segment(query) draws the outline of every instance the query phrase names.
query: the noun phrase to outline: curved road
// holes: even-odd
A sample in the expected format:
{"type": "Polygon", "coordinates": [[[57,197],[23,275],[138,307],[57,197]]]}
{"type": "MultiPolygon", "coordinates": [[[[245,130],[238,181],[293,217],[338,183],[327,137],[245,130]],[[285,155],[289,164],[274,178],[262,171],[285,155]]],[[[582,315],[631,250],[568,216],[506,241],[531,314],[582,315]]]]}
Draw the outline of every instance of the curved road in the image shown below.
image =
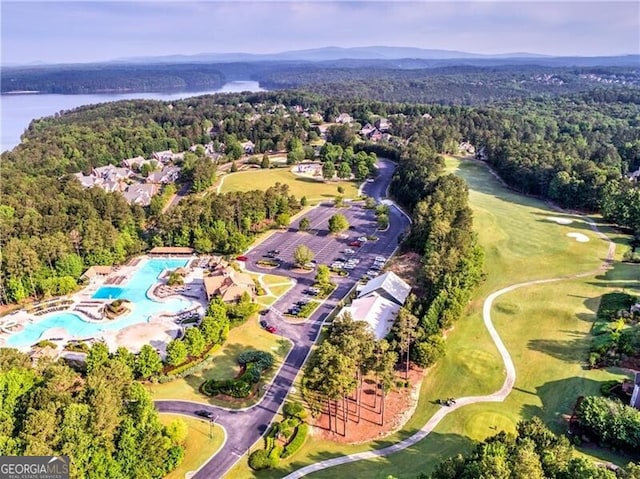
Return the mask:
{"type": "Polygon", "coordinates": [[[548,279],[534,280],[516,284],[503,288],[489,295],[483,303],[483,321],[501,356],[505,366],[506,377],[501,389],[489,395],[458,398],[453,406],[440,408],[418,432],[402,441],[385,448],[335,458],[315,463],[297,470],[282,479],[298,479],[314,472],[338,465],[390,455],[412,446],[427,436],[446,415],[466,405],[487,402],[502,402],[510,393],[515,383],[516,375],[515,367],[511,357],[495,328],[491,319],[491,309],[494,301],[502,295],[523,287],[591,276],[608,268],[613,260],[615,252],[615,244],[603,233],[599,231],[595,223],[589,219],[578,215],[573,215],[583,218],[589,225],[592,230],[609,243],[609,247],[606,259],[597,270],[548,279]]]}
{"type": "MultiPolygon", "coordinates": [[[[156,408],[161,412],[166,412],[191,415],[197,410],[209,410],[215,415],[215,422],[226,430],[227,439],[224,445],[195,473],[194,478],[205,479],[220,478],[234,465],[265,432],[284,401],[300,369],[306,360],[326,318],[336,305],[351,289],[355,283],[354,278],[337,279],[338,287],[307,321],[299,324],[293,324],[282,321],[278,322],[278,333],[290,340],[293,344],[280,369],[258,404],[243,410],[233,410],[212,406],[206,403],[177,400],[161,400],[155,401],[156,408]]],[[[409,220],[399,209],[390,208],[390,229],[380,236],[380,240],[376,242],[376,247],[387,249],[396,244],[399,236],[409,224],[409,220]]],[[[374,182],[365,184],[363,188],[365,194],[381,200],[391,180],[395,166],[391,161],[378,160],[378,176],[374,182]]],[[[294,293],[293,289],[279,299],[271,308],[282,310],[280,306],[291,302],[291,297],[294,293]]],[[[302,277],[298,278],[293,274],[289,274],[297,279],[301,288],[311,285],[311,278],[302,277]]]]}

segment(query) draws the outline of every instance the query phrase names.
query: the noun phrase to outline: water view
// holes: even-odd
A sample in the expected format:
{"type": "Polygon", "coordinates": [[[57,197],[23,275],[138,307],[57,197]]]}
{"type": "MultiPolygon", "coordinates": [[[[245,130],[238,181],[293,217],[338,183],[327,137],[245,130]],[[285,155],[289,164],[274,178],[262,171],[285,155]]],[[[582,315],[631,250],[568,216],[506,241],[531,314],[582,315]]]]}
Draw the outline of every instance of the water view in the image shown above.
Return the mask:
{"type": "Polygon", "coordinates": [[[34,323],[27,324],[21,332],[12,335],[7,338],[7,346],[19,348],[32,345],[38,341],[44,332],[52,328],[62,328],[75,338],[85,339],[100,336],[101,332],[119,330],[132,325],[146,322],[154,315],[163,312],[175,313],[189,307],[190,301],[178,298],[169,299],[159,303],[148,298],[147,292],[165,269],[173,269],[185,266],[188,261],[183,259],[170,259],[154,258],[147,261],[132,275],[127,285],[120,287],[104,286],[98,289],[93,296],[94,299],[126,299],[133,303],[133,311],[119,319],[111,320],[95,323],[86,321],[76,314],[69,312],[54,314],[34,323]]]}
{"type": "Polygon", "coordinates": [[[198,92],[183,92],[173,93],[153,92],[143,93],[67,95],[59,94],[27,94],[5,95],[0,96],[1,116],[1,151],[10,150],[20,143],[20,137],[33,119],[52,115],[63,110],[68,110],[84,105],[115,101],[127,99],[151,99],[167,101],[214,93],[229,93],[247,91],[264,91],[256,81],[235,81],[224,84],[220,89],[198,92]]]}

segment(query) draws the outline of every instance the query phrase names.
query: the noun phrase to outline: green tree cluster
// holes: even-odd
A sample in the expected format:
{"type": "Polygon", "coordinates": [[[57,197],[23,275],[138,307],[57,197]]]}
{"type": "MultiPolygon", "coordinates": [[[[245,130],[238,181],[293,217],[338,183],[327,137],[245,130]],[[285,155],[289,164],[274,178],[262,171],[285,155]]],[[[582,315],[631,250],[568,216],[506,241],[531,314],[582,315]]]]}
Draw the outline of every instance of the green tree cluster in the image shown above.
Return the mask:
{"type": "Polygon", "coordinates": [[[11,349],[0,349],[0,454],[13,456],[32,455],[68,455],[70,459],[70,476],[80,478],[163,477],[178,466],[184,455],[180,436],[161,424],[149,393],[133,379],[131,368],[117,356],[105,357],[103,348],[99,347],[93,352],[90,369],[84,377],[61,362],[39,363],[38,368],[32,368],[28,356],[11,349]]]}
{"type": "Polygon", "coordinates": [[[640,466],[631,463],[625,468],[620,468],[615,472],[578,456],[566,437],[553,434],[538,417],[518,423],[516,435],[508,434],[503,431],[477,445],[470,454],[453,456],[440,463],[431,474],[420,474],[419,479],[456,479],[489,477],[493,478],[570,479],[576,478],[607,479],[625,478],[632,479],[640,477],[640,466]]]}

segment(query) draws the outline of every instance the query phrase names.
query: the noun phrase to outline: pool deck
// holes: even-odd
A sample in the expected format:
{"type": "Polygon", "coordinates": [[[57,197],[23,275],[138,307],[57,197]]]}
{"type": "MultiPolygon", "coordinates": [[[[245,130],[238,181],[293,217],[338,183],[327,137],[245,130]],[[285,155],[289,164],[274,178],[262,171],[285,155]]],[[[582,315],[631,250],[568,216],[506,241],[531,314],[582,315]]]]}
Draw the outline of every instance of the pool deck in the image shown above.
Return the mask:
{"type": "MultiPolygon", "coordinates": [[[[112,352],[122,345],[133,352],[138,352],[144,344],[152,344],[163,356],[169,341],[182,333],[183,326],[177,322],[187,315],[197,314],[203,317],[208,304],[203,286],[203,269],[200,262],[193,261],[197,256],[183,258],[187,261],[185,281],[185,285],[181,287],[171,287],[164,285],[167,269],[161,273],[157,281],[148,288],[146,295],[152,301],[162,303],[177,297],[189,301],[189,306],[178,312],[168,311],[160,311],[149,318],[147,322],[139,323],[126,326],[119,330],[101,332],[99,337],[85,338],[71,334],[65,328],[59,327],[50,328],[43,332],[38,341],[47,339],[59,345],[61,351],[69,341],[84,340],[90,343],[96,341],[104,341],[112,352]],[[161,295],[155,294],[158,288],[164,288],[161,295]],[[196,267],[188,267],[193,263],[196,267]]],[[[132,259],[128,264],[114,268],[111,274],[92,278],[87,286],[80,291],[71,295],[50,300],[55,307],[55,299],[73,301],[62,308],[38,316],[23,309],[0,318],[0,347],[6,347],[6,341],[11,335],[20,331],[29,323],[37,323],[53,315],[64,313],[73,313],[87,323],[101,324],[105,321],[101,309],[112,300],[92,298],[96,291],[105,286],[124,287],[135,273],[150,259],[147,255],[132,259]],[[113,282],[114,278],[118,280],[117,284],[113,282]]],[[[32,349],[32,345],[16,348],[27,352],[32,349]]]]}

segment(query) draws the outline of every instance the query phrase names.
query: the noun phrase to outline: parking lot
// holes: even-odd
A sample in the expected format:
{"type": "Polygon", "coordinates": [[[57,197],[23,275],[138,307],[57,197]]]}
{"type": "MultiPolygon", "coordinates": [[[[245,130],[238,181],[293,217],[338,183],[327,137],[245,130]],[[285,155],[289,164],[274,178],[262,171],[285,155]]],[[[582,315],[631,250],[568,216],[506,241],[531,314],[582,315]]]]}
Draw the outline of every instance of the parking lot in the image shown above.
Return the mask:
{"type": "Polygon", "coordinates": [[[350,274],[345,277],[334,275],[332,280],[338,284],[337,297],[346,294],[354,284],[374,268],[381,269],[383,265],[383,259],[387,260],[397,246],[399,238],[407,222],[397,211],[390,211],[390,220],[392,227],[383,232],[377,230],[374,210],[364,208],[362,202],[353,202],[349,208],[338,208],[328,204],[319,205],[306,215],[311,225],[310,230],[305,232],[298,230],[299,219],[294,222],[287,231],[277,232],[245,255],[247,269],[258,272],[266,272],[257,266],[256,262],[276,255],[281,261],[280,267],[268,272],[294,278],[298,282],[291,290],[274,304],[265,318],[272,325],[283,319],[282,314],[299,302],[311,297],[303,292],[309,289],[314,281],[315,271],[306,273],[291,269],[294,263],[293,256],[298,245],[307,245],[315,255],[314,259],[317,265],[324,264],[330,266],[337,261],[344,263],[343,268],[350,274]],[[337,213],[345,214],[351,228],[338,235],[328,233],[328,218],[337,213]],[[360,247],[348,245],[356,239],[375,235],[379,240],[362,242],[360,247]]]}

